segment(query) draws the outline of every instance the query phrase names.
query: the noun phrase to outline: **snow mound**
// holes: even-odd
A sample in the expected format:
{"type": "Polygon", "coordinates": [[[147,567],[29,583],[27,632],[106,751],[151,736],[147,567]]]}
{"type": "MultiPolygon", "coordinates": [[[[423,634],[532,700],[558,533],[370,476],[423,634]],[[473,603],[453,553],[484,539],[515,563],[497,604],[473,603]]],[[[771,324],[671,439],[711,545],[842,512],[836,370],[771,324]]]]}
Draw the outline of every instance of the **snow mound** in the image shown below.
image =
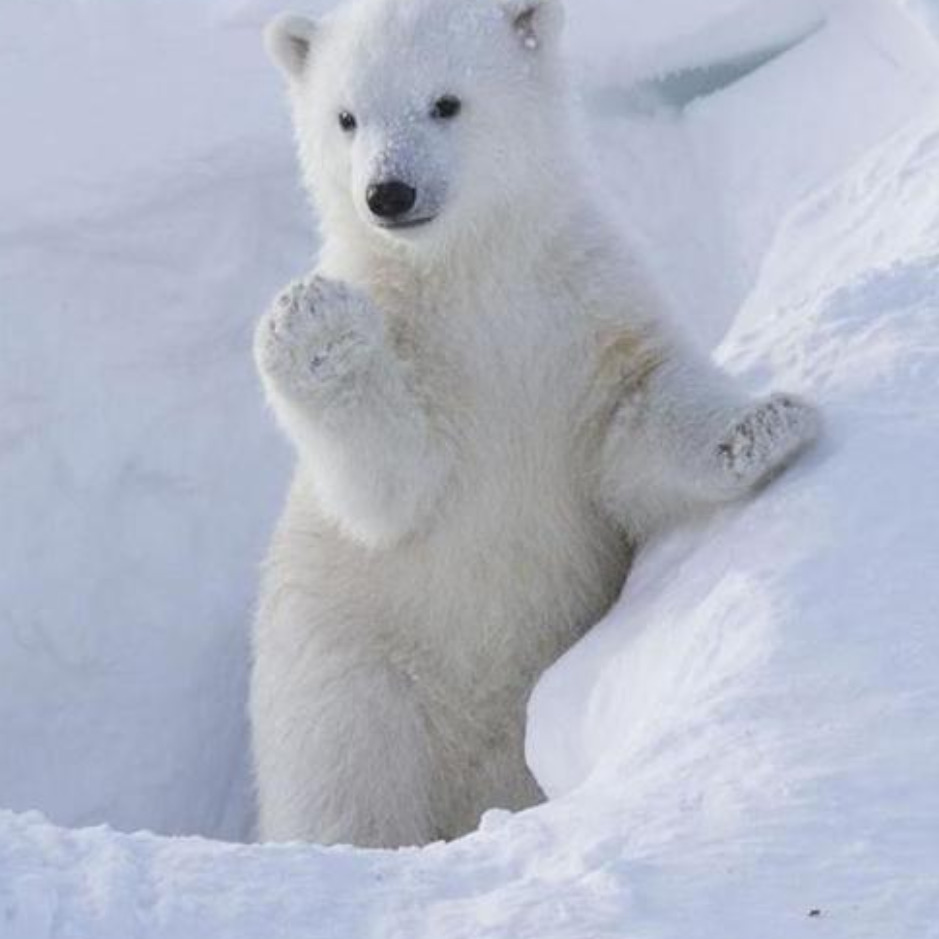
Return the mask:
{"type": "Polygon", "coordinates": [[[828,422],[826,445],[747,508],[730,510],[698,532],[680,532],[649,549],[635,570],[621,608],[543,678],[531,705],[528,758],[549,795],[578,803],[616,805],[633,851],[675,863],[675,851],[686,857],[672,875],[685,883],[685,915],[711,922],[720,903],[734,909],[739,935],[799,936],[783,911],[823,908],[840,936],[935,936],[939,831],[939,634],[939,589],[929,574],[939,560],[936,470],[939,465],[939,315],[939,209],[928,194],[939,184],[939,110],[792,213],[766,261],[758,285],[718,350],[718,359],[756,390],[780,384],[824,401],[828,422]]]}
{"type": "Polygon", "coordinates": [[[0,506],[0,727],[0,842],[0,939],[230,936],[591,939],[603,937],[917,939],[939,936],[939,607],[936,470],[939,465],[939,71],[926,2],[785,3],[768,0],[670,0],[659,9],[591,0],[571,11],[573,52],[582,60],[599,177],[653,249],[692,329],[754,393],[784,386],[821,402],[829,424],[824,445],[752,503],[660,540],[641,556],[618,609],[542,679],[530,705],[529,760],[552,801],[524,814],[489,813],[478,833],[453,844],[396,853],[245,844],[62,827],[95,824],[222,838],[245,837],[250,824],[242,719],[246,642],[257,560],[283,488],[288,456],[262,413],[247,351],[252,323],[268,295],[304,265],[310,239],[276,80],[261,58],[254,25],[275,8],[265,0],[176,4],[12,0],[0,10],[0,70],[7,86],[29,90],[10,101],[0,189],[0,506]],[[650,70],[697,68],[797,41],[788,52],[678,111],[621,107],[650,70]]]}

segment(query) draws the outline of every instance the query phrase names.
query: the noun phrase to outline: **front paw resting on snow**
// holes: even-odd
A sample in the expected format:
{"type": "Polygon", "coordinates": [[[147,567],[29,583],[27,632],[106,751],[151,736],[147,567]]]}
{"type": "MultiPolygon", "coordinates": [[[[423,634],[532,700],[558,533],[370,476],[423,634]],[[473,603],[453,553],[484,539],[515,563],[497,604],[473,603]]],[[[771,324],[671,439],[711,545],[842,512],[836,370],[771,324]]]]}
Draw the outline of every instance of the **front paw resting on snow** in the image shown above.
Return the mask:
{"type": "Polygon", "coordinates": [[[371,365],[384,340],[383,324],[379,313],[365,296],[343,283],[318,276],[293,282],[277,298],[258,326],[255,338],[255,356],[260,373],[281,391],[295,398],[313,399],[323,394],[340,394],[355,387],[357,380],[371,365]]]}
{"type": "Polygon", "coordinates": [[[718,444],[715,455],[721,493],[724,498],[732,499],[755,489],[770,481],[816,440],[820,429],[820,418],[815,408],[792,395],[777,394],[755,404],[733,421],[718,444]]]}

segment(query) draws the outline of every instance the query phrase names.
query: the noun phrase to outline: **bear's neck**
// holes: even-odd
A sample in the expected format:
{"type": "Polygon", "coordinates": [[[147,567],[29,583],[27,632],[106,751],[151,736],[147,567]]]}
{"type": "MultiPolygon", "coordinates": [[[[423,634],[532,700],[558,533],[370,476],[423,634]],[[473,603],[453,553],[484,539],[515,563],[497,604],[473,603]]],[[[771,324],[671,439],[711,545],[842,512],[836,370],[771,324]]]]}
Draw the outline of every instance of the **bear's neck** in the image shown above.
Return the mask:
{"type": "Polygon", "coordinates": [[[587,199],[573,198],[569,192],[563,204],[549,207],[521,204],[450,239],[444,248],[428,250],[405,243],[399,244],[379,234],[363,239],[360,225],[349,222],[347,231],[342,224],[326,224],[319,265],[324,273],[379,294],[387,291],[425,294],[432,293],[442,302],[449,291],[465,292],[469,283],[476,291],[499,290],[501,285],[518,281],[549,262],[552,251],[574,222],[587,199]]]}

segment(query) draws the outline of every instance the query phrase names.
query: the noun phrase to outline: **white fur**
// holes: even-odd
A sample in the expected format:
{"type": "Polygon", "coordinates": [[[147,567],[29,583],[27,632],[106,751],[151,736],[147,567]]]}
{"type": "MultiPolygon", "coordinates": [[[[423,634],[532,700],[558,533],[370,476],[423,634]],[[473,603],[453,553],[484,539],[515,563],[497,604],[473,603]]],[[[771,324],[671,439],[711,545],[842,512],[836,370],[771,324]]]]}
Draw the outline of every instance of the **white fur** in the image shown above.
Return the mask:
{"type": "Polygon", "coordinates": [[[262,837],[390,847],[461,835],[490,807],[522,808],[541,798],[523,759],[524,710],[538,674],[604,614],[621,590],[635,546],[655,527],[700,508],[744,496],[773,475],[816,435],[813,409],[787,396],[751,403],[708,364],[691,357],[665,327],[662,302],[635,255],[617,239],[590,197],[572,152],[557,40],[562,15],[556,0],[360,0],[319,24],[283,18],[270,27],[269,46],[289,79],[303,170],[323,223],[323,250],[317,272],[287,288],[258,326],[256,356],[269,400],[298,453],[298,472],[268,560],[256,633],[252,710],[262,837]],[[389,173],[405,176],[437,218],[422,228],[387,232],[371,217],[363,192],[389,173]],[[435,98],[449,92],[463,98],[464,113],[444,126],[427,116],[435,98]],[[341,109],[355,114],[359,128],[351,135],[337,125],[341,109]]]}

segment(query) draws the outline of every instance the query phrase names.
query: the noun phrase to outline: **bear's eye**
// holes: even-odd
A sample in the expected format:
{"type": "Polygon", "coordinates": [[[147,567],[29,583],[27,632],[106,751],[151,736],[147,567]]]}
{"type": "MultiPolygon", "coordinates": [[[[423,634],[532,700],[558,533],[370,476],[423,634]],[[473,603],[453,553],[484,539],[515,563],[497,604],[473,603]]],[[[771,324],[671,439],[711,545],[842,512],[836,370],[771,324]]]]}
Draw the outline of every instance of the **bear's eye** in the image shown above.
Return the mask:
{"type": "Polygon", "coordinates": [[[436,120],[449,120],[458,116],[462,109],[462,103],[460,99],[453,95],[445,95],[435,102],[431,111],[431,116],[436,120]]]}
{"type": "Polygon", "coordinates": [[[338,116],[339,125],[344,132],[349,133],[353,132],[357,127],[357,121],[354,115],[347,111],[341,111],[338,116]]]}

